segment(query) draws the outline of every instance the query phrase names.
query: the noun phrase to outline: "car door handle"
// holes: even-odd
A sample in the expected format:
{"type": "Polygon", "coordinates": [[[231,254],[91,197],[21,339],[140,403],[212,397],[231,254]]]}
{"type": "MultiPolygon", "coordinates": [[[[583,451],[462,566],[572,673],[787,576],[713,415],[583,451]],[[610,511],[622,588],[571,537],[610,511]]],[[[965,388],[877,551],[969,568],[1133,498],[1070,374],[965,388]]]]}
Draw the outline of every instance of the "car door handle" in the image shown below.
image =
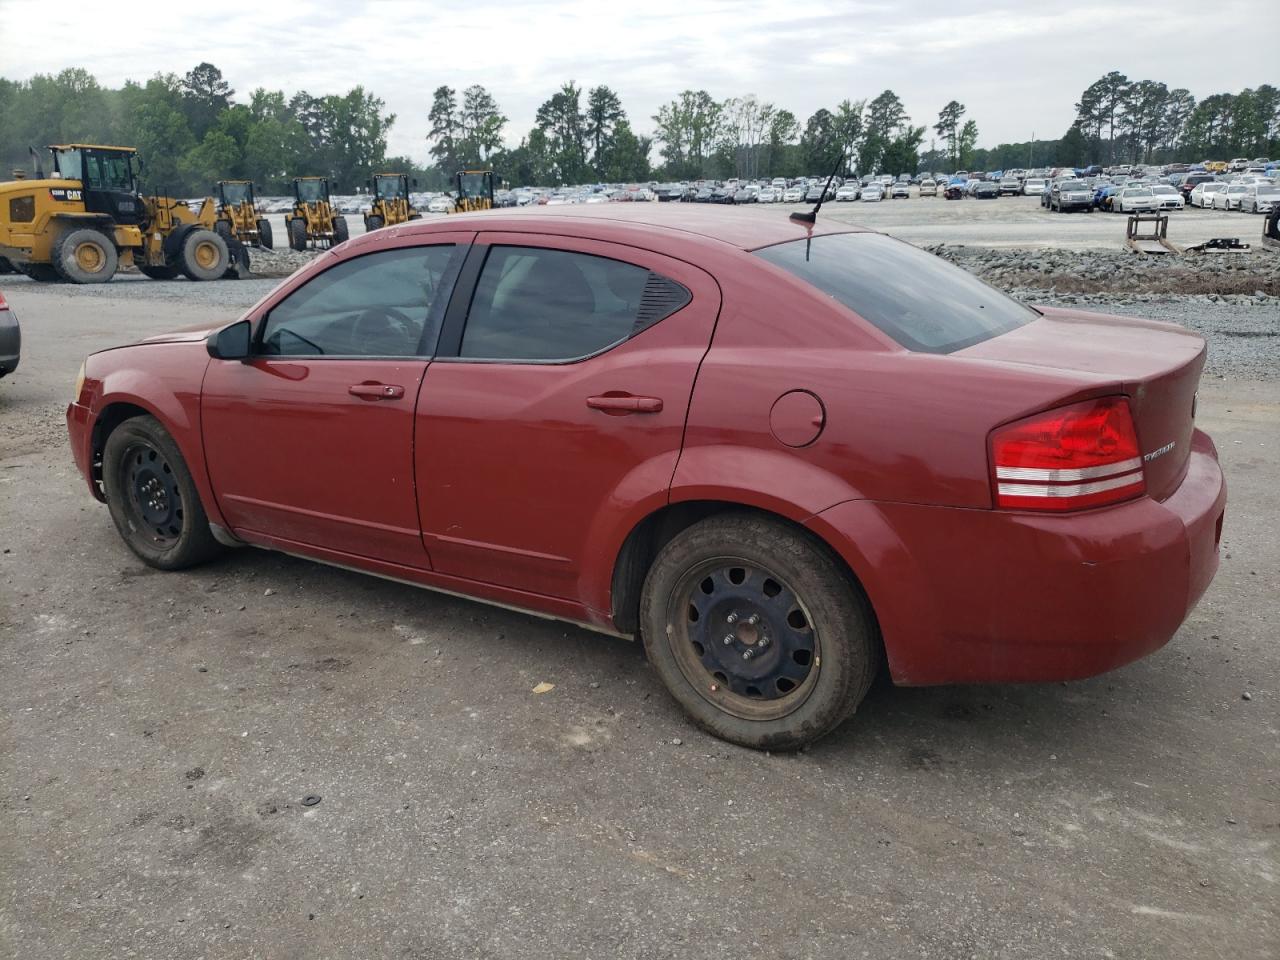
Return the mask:
{"type": "Polygon", "coordinates": [[[611,414],[654,413],[660,412],[663,408],[663,400],[655,397],[624,395],[605,395],[588,397],[586,403],[589,408],[603,411],[611,414]]]}
{"type": "Polygon", "coordinates": [[[367,382],[349,386],[349,394],[368,400],[374,401],[384,399],[398,399],[404,396],[404,387],[397,385],[391,385],[379,383],[367,382]]]}

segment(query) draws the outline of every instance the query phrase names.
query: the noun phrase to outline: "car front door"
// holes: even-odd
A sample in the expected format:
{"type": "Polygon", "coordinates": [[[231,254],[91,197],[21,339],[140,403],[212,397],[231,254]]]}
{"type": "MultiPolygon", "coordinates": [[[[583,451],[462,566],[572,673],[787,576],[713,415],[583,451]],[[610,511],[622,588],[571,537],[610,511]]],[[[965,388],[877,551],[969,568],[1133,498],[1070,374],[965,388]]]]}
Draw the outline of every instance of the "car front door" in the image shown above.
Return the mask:
{"type": "Polygon", "coordinates": [[[421,538],[414,487],[413,411],[453,283],[473,234],[431,234],[429,245],[400,245],[341,260],[267,307],[254,324],[253,355],[245,361],[211,360],[203,385],[201,407],[205,454],[218,506],[235,533],[250,541],[328,551],[334,559],[352,555],[421,569],[431,566],[421,538]]]}
{"type": "Polygon", "coordinates": [[[418,404],[415,452],[424,538],[437,572],[562,599],[583,597],[584,570],[597,577],[615,558],[598,555],[599,547],[642,501],[665,497],[679,453],[686,414],[697,368],[708,348],[720,306],[719,288],[710,276],[690,264],[636,248],[592,240],[530,234],[479,233],[462,275],[475,278],[473,292],[459,285],[418,404]]]}

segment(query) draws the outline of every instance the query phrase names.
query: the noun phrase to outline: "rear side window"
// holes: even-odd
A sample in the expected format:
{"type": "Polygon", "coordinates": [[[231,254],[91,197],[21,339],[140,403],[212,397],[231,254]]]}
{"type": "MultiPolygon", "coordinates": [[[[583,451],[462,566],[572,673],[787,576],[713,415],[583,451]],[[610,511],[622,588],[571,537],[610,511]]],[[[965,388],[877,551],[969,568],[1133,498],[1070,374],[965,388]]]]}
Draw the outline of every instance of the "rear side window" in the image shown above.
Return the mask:
{"type": "Polygon", "coordinates": [[[625,340],[683,307],[691,298],[685,287],[633,264],[578,252],[536,247],[494,246],[486,257],[469,310],[459,352],[459,357],[511,361],[568,361],[591,356],[625,340]]]}
{"type": "Polygon", "coordinates": [[[1038,314],[975,278],[967,272],[910,245],[877,233],[830,235],[788,242],[756,251],[757,255],[789,272],[835,299],[908,349],[921,352],[948,353],[988,339],[1032,321],[1038,314]]]}

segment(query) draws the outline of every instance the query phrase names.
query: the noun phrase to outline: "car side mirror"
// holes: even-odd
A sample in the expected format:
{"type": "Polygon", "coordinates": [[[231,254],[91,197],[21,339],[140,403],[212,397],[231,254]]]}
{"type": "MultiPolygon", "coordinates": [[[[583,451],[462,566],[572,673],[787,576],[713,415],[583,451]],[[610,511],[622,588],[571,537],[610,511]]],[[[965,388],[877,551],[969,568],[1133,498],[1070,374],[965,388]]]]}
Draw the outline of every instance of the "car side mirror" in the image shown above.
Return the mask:
{"type": "Polygon", "coordinates": [[[213,359],[230,360],[244,360],[250,355],[251,327],[249,320],[242,320],[212,333],[207,340],[207,351],[213,359]]]}

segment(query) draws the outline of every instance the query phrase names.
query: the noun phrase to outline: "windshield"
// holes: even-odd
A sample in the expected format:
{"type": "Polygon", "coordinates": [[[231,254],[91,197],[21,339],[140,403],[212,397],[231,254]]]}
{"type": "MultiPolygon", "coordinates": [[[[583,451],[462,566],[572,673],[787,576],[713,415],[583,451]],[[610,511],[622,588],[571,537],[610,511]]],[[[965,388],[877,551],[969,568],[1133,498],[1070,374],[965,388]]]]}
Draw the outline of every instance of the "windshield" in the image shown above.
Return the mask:
{"type": "Polygon", "coordinates": [[[376,176],[375,181],[376,196],[389,200],[404,197],[403,181],[400,176],[376,176]]]}
{"type": "Polygon", "coordinates": [[[487,198],[489,194],[487,178],[484,173],[461,173],[460,178],[460,196],[466,198],[487,198]]]}
{"type": "Polygon", "coordinates": [[[1145,188],[1127,188],[1121,193],[1125,197],[1129,197],[1152,196],[1152,190],[1145,188]]]}
{"type": "Polygon", "coordinates": [[[296,196],[299,201],[307,203],[317,203],[327,199],[327,183],[322,179],[304,179],[295,181],[296,196]]]}
{"type": "Polygon", "coordinates": [[[948,353],[982,341],[1028,323],[1038,316],[1035,312],[938,257],[879,233],[829,235],[779,244],[756,251],[758,256],[803,280],[851,310],[908,349],[933,353],[948,353]]]}
{"type": "Polygon", "coordinates": [[[1059,191],[1080,191],[1088,189],[1086,183],[1076,180],[1071,181],[1066,181],[1060,184],[1059,191]]]}
{"type": "Polygon", "coordinates": [[[251,185],[246,182],[225,182],[220,185],[223,201],[228,204],[240,204],[250,199],[251,185]]]}

